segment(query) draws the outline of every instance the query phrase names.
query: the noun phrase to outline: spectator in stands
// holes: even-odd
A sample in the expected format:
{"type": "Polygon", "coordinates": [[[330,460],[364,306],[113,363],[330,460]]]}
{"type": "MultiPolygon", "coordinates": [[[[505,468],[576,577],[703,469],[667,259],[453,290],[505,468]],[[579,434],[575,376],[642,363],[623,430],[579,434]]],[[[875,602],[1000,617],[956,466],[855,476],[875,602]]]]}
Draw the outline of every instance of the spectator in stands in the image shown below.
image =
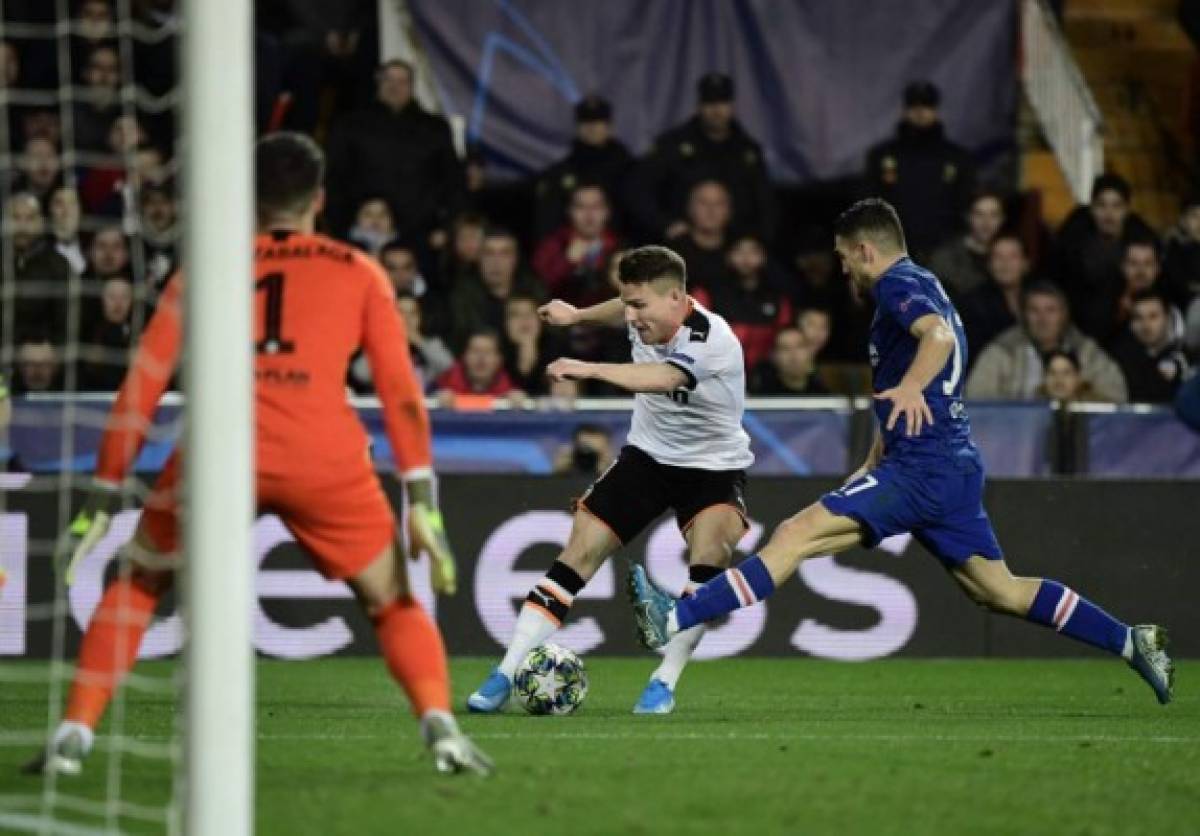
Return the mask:
{"type": "Polygon", "coordinates": [[[88,268],[84,274],[86,278],[103,279],[116,275],[129,275],[130,267],[130,252],[128,242],[120,226],[110,225],[101,228],[95,232],[88,246],[87,254],[88,268]]]}
{"type": "Polygon", "coordinates": [[[386,201],[379,196],[365,199],[358,207],[354,224],[348,234],[348,240],[358,246],[372,256],[378,258],[382,248],[396,238],[396,229],[393,215],[386,201]]]}
{"type": "Polygon", "coordinates": [[[443,117],[425,112],[413,97],[414,69],[406,61],[388,60],[377,72],[377,103],[334,122],[329,139],[327,186],[329,191],[328,220],[334,233],[344,235],[353,223],[353,212],[368,197],[383,196],[394,215],[397,237],[423,244],[452,216],[463,200],[463,174],[451,140],[449,125],[443,117]]]}
{"type": "MultiPolygon", "coordinates": [[[[19,53],[15,45],[7,41],[0,41],[0,82],[5,90],[12,90],[19,87],[20,67],[20,60],[19,53]]],[[[20,147],[22,140],[22,135],[20,131],[21,115],[10,103],[6,115],[7,123],[0,126],[0,130],[8,131],[8,148],[20,147]]]]}
{"type": "MultiPolygon", "coordinates": [[[[397,294],[396,306],[404,322],[410,355],[423,391],[428,391],[435,380],[449,370],[455,364],[453,355],[441,339],[427,334],[424,328],[421,306],[416,298],[406,290],[397,294]]],[[[349,384],[357,394],[368,394],[374,391],[373,379],[368,359],[364,352],[359,352],[352,361],[349,372],[349,384]]]]}
{"type": "Polygon", "coordinates": [[[482,247],[478,275],[462,279],[452,290],[450,298],[451,319],[456,337],[453,344],[465,346],[468,335],[481,330],[490,330],[502,334],[505,324],[505,305],[510,296],[529,296],[541,300],[544,296],[541,282],[520,267],[520,255],[517,240],[511,232],[501,229],[494,229],[486,233],[482,247]]]}
{"type": "Polygon", "coordinates": [[[121,114],[119,91],[121,79],[121,69],[119,53],[113,45],[102,45],[93,49],[89,55],[83,75],[84,87],[74,105],[72,119],[74,146],[76,150],[103,154],[109,152],[109,137],[112,124],[121,114]]]}
{"type": "MultiPolygon", "coordinates": [[[[46,338],[58,341],[64,339],[67,295],[72,275],[71,266],[56,250],[45,229],[45,221],[38,199],[30,193],[22,192],[10,196],[5,208],[5,219],[9,235],[3,236],[5,249],[0,269],[7,270],[11,264],[14,271],[14,300],[13,321],[16,334],[0,334],[0,346],[8,339],[16,339],[37,329],[46,338]]],[[[4,328],[4,318],[0,310],[0,328],[4,328]]],[[[9,304],[4,299],[0,305],[9,304]]]]}
{"type": "Polygon", "coordinates": [[[13,185],[13,191],[26,191],[35,195],[43,205],[47,205],[54,190],[62,185],[61,161],[57,149],[51,141],[42,137],[33,137],[27,141],[19,161],[18,175],[13,185]]]}
{"type": "Polygon", "coordinates": [[[609,263],[619,247],[617,237],[609,226],[610,212],[608,199],[604,189],[597,183],[580,183],[571,193],[567,222],[539,242],[534,251],[532,266],[545,285],[550,296],[562,299],[580,307],[586,307],[612,297],[613,291],[607,280],[609,263]]]}
{"type": "Polygon", "coordinates": [[[612,463],[614,458],[611,435],[607,429],[597,424],[581,423],[573,430],[571,443],[559,449],[555,457],[553,468],[554,473],[561,474],[584,476],[595,478],[603,474],[612,463]]]}
{"type": "Polygon", "coordinates": [[[55,189],[50,198],[48,210],[51,236],[54,241],[56,251],[66,260],[76,275],[82,275],[86,269],[86,261],[80,236],[81,210],[78,195],[73,188],[64,188],[55,189]]]}
{"type": "Polygon", "coordinates": [[[790,326],[782,329],[776,334],[772,351],[769,358],[758,363],[751,373],[749,391],[756,395],[783,396],[825,395],[828,391],[816,376],[815,353],[804,334],[799,328],[790,326]]]}
{"type": "Polygon", "coordinates": [[[812,352],[814,359],[819,358],[829,342],[833,329],[832,316],[828,310],[820,307],[809,307],[800,310],[796,318],[796,326],[803,334],[812,352]]]}
{"type": "Polygon", "coordinates": [[[443,405],[452,406],[458,396],[482,395],[496,397],[520,394],[504,369],[500,337],[495,331],[476,331],[468,337],[459,360],[437,380],[438,398],[443,405]]]}
{"type": "MultiPolygon", "coordinates": [[[[1104,332],[1104,342],[1109,345],[1124,333],[1131,316],[1133,300],[1137,295],[1150,290],[1160,291],[1165,299],[1165,289],[1161,280],[1161,265],[1158,242],[1154,238],[1128,240],[1124,247],[1121,265],[1122,285],[1118,296],[1110,301],[1110,317],[1104,332]]],[[[1179,310],[1168,302],[1168,317],[1175,333],[1182,333],[1183,318],[1179,310]]]]}
{"type": "Polygon", "coordinates": [[[691,188],[687,203],[687,223],[680,234],[668,240],[667,245],[685,259],[689,288],[710,287],[721,280],[726,270],[726,251],[731,220],[731,205],[730,194],[722,182],[715,180],[705,180],[697,183],[691,188]]]}
{"type": "Polygon", "coordinates": [[[1154,238],[1153,232],[1141,218],[1131,212],[1129,204],[1131,193],[1128,183],[1117,174],[1104,174],[1095,179],[1090,206],[1078,206],[1060,227],[1055,255],[1055,275],[1064,288],[1080,329],[1096,339],[1105,339],[1112,314],[1111,303],[1122,287],[1121,267],[1124,245],[1127,240],[1154,238]]]}
{"type": "Polygon", "coordinates": [[[63,387],[63,371],[59,353],[51,336],[46,333],[30,333],[19,340],[16,350],[15,374],[13,384],[13,394],[18,395],[36,393],[61,391],[63,387]]]}
{"type": "Polygon", "coordinates": [[[793,294],[793,308],[799,310],[819,309],[827,312],[831,326],[818,350],[824,360],[831,363],[866,363],[870,326],[874,312],[873,306],[853,289],[852,284],[843,277],[830,243],[834,239],[831,231],[821,227],[802,227],[798,232],[799,246],[794,262],[799,278],[793,294]]]}
{"type": "Polygon", "coordinates": [[[178,265],[178,251],[177,208],[173,193],[167,185],[147,183],[139,190],[141,230],[142,263],[146,272],[146,282],[157,291],[161,290],[178,265]]]}
{"type": "Polygon", "coordinates": [[[902,117],[892,138],[872,148],[867,156],[865,177],[870,194],[885,198],[897,209],[903,224],[909,251],[918,262],[923,261],[940,244],[955,235],[960,229],[974,183],[973,167],[968,151],[947,137],[939,115],[940,91],[930,81],[914,81],[904,89],[902,117]]]}
{"type": "Polygon", "coordinates": [[[422,274],[416,253],[412,247],[394,241],[381,248],[379,259],[392,284],[398,298],[408,295],[414,298],[421,308],[421,321],[425,332],[442,337],[447,330],[449,313],[445,294],[422,274]]]}
{"type": "Polygon", "coordinates": [[[464,213],[455,217],[450,226],[448,250],[444,253],[441,268],[440,284],[445,288],[451,289],[459,285],[464,279],[475,275],[478,271],[485,233],[488,225],[485,217],[476,213],[464,213]]]}
{"type": "MultiPolygon", "coordinates": [[[[610,204],[613,198],[623,194],[625,180],[633,163],[633,158],[626,146],[613,135],[611,104],[606,100],[595,94],[582,98],[575,106],[575,136],[568,155],[539,174],[535,187],[535,210],[534,233],[539,237],[546,236],[558,228],[568,208],[573,193],[580,183],[603,184],[609,192],[610,204]]],[[[613,227],[621,228],[624,215],[619,206],[613,206],[613,227]]]]}
{"type": "Polygon", "coordinates": [[[1168,301],[1182,309],[1186,309],[1193,299],[1200,298],[1200,190],[1185,198],[1180,220],[1165,236],[1165,253],[1163,270],[1168,301]]]}
{"type": "Polygon", "coordinates": [[[984,347],[998,335],[1016,324],[1021,311],[1021,292],[1029,272],[1030,266],[1022,239],[1014,233],[1001,233],[992,240],[989,250],[986,283],[963,296],[958,305],[968,343],[968,363],[973,364],[984,347]]]}
{"type": "Polygon", "coordinates": [[[78,5],[75,17],[75,28],[71,41],[71,64],[77,76],[75,83],[86,83],[85,74],[88,58],[99,46],[116,46],[116,25],[114,9],[111,0],[83,0],[78,5]]]}
{"type": "Polygon", "coordinates": [[[1128,399],[1126,383],[1120,369],[1095,341],[1081,332],[1070,321],[1068,302],[1062,290],[1050,282],[1034,282],[1025,288],[1022,299],[1022,322],[1001,333],[982,351],[967,380],[966,397],[974,399],[1029,399],[1035,397],[1043,378],[1045,357],[1055,350],[1073,353],[1078,359],[1082,376],[1099,398],[1107,401],[1124,402],[1128,399]]]}
{"type": "Polygon", "coordinates": [[[1036,396],[1065,404],[1073,402],[1092,402],[1105,400],[1083,376],[1079,357],[1072,351],[1056,349],[1048,353],[1043,360],[1043,382],[1037,387],[1036,396]]]}
{"type": "Polygon", "coordinates": [[[128,365],[134,332],[134,291],[132,282],[127,276],[115,275],[103,281],[98,314],[85,326],[80,351],[78,387],[81,391],[115,391],[119,388],[128,365]]]}
{"type": "Polygon", "coordinates": [[[742,346],[745,364],[748,371],[765,361],[771,353],[777,331],[792,323],[793,314],[790,300],[782,287],[767,272],[767,254],[763,242],[754,234],[745,234],[736,239],[729,248],[726,271],[721,278],[706,287],[695,288],[692,293],[701,303],[726,319],[742,346]]]}
{"type": "Polygon", "coordinates": [[[560,331],[545,328],[538,313],[539,301],[531,297],[513,296],[507,300],[503,351],[505,368],[515,387],[530,395],[548,394],[548,380],[544,371],[549,363],[565,354],[560,331]]]}
{"type": "MultiPolygon", "coordinates": [[[[141,37],[133,37],[133,75],[140,87],[151,96],[164,97],[176,88],[179,78],[178,66],[179,56],[179,34],[182,29],[182,22],[177,0],[134,0],[134,22],[141,30],[141,37]]],[[[146,116],[147,128],[158,147],[172,147],[176,132],[173,119],[174,108],[169,108],[157,114],[146,116]]]]}
{"type": "Polygon", "coordinates": [[[768,240],[774,231],[774,205],[761,147],[745,130],[735,117],[733,80],[729,76],[710,72],[699,80],[698,87],[699,102],[696,114],[686,122],[660,135],[645,158],[636,166],[628,182],[628,207],[646,240],[676,239],[685,234],[691,222],[685,219],[686,201],[697,184],[715,180],[723,185],[729,197],[734,224],[740,229],[754,230],[768,240]]]}
{"type": "Polygon", "coordinates": [[[928,265],[943,284],[948,294],[956,301],[985,284],[988,279],[988,264],[991,243],[1004,225],[1005,215],[1003,199],[997,192],[985,191],[975,192],[966,215],[966,234],[952,238],[934,250],[928,265]]]}
{"type": "Polygon", "coordinates": [[[146,147],[146,135],[139,121],[133,116],[123,115],[116,118],[110,126],[107,150],[108,155],[84,171],[80,183],[80,195],[86,214],[102,214],[114,218],[121,218],[136,211],[137,203],[136,191],[141,182],[137,156],[138,149],[146,147]]]}
{"type": "Polygon", "coordinates": [[[1136,293],[1132,298],[1129,324],[1126,332],[1113,348],[1113,355],[1120,366],[1127,382],[1130,401],[1164,403],[1172,401],[1188,371],[1188,363],[1182,347],[1182,334],[1177,321],[1172,317],[1173,307],[1159,290],[1147,289],[1136,293]]]}

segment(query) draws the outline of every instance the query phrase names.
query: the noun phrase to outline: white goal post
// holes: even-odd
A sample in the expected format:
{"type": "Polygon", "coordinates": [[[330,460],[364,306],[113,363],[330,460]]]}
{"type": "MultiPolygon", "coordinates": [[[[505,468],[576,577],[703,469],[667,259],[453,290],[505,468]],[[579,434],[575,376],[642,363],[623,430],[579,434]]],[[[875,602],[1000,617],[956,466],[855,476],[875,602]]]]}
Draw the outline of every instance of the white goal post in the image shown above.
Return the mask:
{"type": "Polygon", "coordinates": [[[185,315],[184,549],[187,556],[183,580],[188,629],[185,696],[184,826],[190,836],[239,836],[253,832],[253,657],[251,635],[253,484],[251,315],[253,223],[252,152],[253,146],[251,0],[187,0],[183,7],[182,122],[185,315]]]}

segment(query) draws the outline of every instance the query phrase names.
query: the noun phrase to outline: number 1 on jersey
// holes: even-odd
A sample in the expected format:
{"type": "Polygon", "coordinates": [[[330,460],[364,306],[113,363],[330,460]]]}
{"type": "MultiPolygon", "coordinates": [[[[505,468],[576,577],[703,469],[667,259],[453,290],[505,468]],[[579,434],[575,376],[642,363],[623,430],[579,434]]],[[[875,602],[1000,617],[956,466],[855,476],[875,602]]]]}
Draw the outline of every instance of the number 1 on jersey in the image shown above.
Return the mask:
{"type": "Polygon", "coordinates": [[[285,276],[283,272],[273,272],[256,281],[255,292],[263,291],[266,295],[263,328],[263,338],[256,342],[255,349],[257,353],[276,354],[295,352],[295,343],[282,338],[282,313],[285,276]]]}

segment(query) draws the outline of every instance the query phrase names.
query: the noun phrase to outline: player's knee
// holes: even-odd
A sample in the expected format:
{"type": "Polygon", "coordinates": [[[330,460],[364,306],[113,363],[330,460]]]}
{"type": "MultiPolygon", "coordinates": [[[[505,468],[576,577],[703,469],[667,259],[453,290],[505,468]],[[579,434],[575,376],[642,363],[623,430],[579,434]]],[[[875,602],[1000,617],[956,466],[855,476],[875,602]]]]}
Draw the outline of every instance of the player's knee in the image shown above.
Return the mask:
{"type": "Polygon", "coordinates": [[[772,541],[786,541],[794,547],[814,539],[817,530],[813,514],[808,508],[782,521],[776,528],[772,536],[772,541]]]}

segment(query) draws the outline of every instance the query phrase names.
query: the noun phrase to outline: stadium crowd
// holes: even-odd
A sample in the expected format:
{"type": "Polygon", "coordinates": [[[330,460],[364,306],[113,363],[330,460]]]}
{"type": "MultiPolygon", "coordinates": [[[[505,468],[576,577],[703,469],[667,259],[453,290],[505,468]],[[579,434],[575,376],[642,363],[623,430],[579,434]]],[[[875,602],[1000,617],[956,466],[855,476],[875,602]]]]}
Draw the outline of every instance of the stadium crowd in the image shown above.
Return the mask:
{"type": "MultiPolygon", "coordinates": [[[[305,130],[321,140],[328,154],[326,232],[372,254],[391,278],[426,389],[444,405],[471,409],[498,397],[559,407],[577,396],[614,394],[546,380],[545,366],[558,356],[626,360],[630,346],[622,334],[582,325],[563,332],[544,328],[536,307],[551,297],[587,306],[615,294],[613,263],[627,245],[664,242],[686,258],[692,295],[730,321],[744,348],[751,395],[860,394],[867,383],[864,349],[873,306],[840,277],[827,228],[784,228],[760,145],[736,117],[736,80],[715,72],[698,79],[694,115],[664,130],[640,156],[613,133],[613,104],[594,93],[575,104],[575,138],[559,160],[523,184],[493,183],[481,148],[457,154],[448,122],[416,102],[414,68],[399,60],[377,66],[374,2],[319,3],[302,0],[258,0],[256,28],[257,127],[305,130]]],[[[178,13],[174,0],[133,0],[135,37],[118,39],[115,0],[79,0],[68,44],[30,33],[29,24],[54,24],[54,4],[9,0],[0,42],[10,165],[3,170],[4,217],[1,334],[13,392],[116,389],[142,324],[178,261],[175,122],[178,13]]],[[[1053,234],[1016,222],[1017,194],[977,176],[971,154],[947,135],[939,116],[939,89],[919,80],[906,87],[893,135],[869,151],[856,194],[880,194],[898,207],[914,258],[935,271],[963,317],[970,348],[969,398],[1168,402],[1200,356],[1200,195],[1185,201],[1177,225],[1154,231],[1133,211],[1130,185],[1116,173],[1097,177],[1089,204],[1079,206],[1053,234]]],[[[370,368],[358,361],[348,385],[369,392],[370,368]]]]}

